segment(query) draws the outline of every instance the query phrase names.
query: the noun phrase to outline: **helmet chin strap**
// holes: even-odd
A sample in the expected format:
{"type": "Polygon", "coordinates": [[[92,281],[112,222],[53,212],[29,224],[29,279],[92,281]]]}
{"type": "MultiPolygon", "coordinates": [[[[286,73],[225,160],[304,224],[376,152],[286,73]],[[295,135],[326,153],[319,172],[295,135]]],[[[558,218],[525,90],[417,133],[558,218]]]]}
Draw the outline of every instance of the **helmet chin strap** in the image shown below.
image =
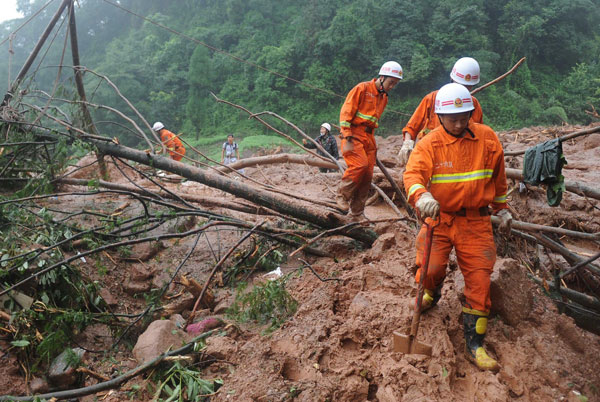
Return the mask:
{"type": "Polygon", "coordinates": [[[383,86],[383,82],[384,83],[387,76],[382,76],[381,75],[379,79],[380,87],[382,88],[377,88],[379,93],[383,93],[388,96],[389,96],[385,90],[383,86]],[[384,78],[382,80],[381,76],[382,77],[384,78]]]}

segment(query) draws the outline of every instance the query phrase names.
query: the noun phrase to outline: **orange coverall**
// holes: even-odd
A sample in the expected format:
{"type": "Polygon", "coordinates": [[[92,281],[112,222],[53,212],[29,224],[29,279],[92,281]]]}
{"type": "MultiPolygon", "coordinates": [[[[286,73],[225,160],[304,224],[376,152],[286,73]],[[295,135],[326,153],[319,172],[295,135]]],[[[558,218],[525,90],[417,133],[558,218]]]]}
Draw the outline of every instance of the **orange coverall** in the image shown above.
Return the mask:
{"type": "MultiPolygon", "coordinates": [[[[402,133],[408,132],[413,140],[420,139],[426,135],[426,134],[440,125],[439,119],[435,113],[435,109],[434,104],[436,95],[438,91],[437,90],[432,92],[424,97],[406,125],[402,130],[402,133]]],[[[475,97],[472,96],[474,108],[470,121],[476,123],[483,123],[483,115],[481,107],[478,101],[475,97]]]]}
{"type": "MultiPolygon", "coordinates": [[[[424,280],[424,288],[432,290],[442,285],[450,251],[455,248],[459,266],[464,277],[465,285],[464,292],[467,308],[485,312],[490,312],[490,278],[496,258],[496,252],[488,206],[492,207],[494,213],[506,208],[507,189],[503,149],[494,131],[489,126],[469,122],[469,130],[461,139],[447,133],[441,125],[416,144],[404,174],[404,186],[413,207],[423,192],[429,191],[440,204],[440,225],[435,228],[427,276],[424,280]]],[[[416,244],[417,252],[416,263],[419,267],[422,263],[426,228],[422,227],[418,235],[416,244]]],[[[421,272],[420,267],[416,278],[418,282],[421,272]]]]}
{"type": "Polygon", "coordinates": [[[376,86],[376,79],[372,80],[360,83],[353,88],[348,94],[340,112],[341,142],[342,155],[347,164],[347,168],[342,178],[342,187],[340,191],[344,192],[344,182],[352,181],[353,185],[346,186],[347,195],[350,200],[350,206],[353,214],[359,214],[363,212],[373,176],[373,171],[376,160],[376,154],[377,148],[373,133],[378,126],[378,121],[388,102],[387,94],[379,92],[376,86]],[[351,137],[353,149],[344,151],[349,137],[351,137]]]}
{"type": "Polygon", "coordinates": [[[165,146],[167,148],[171,158],[176,161],[180,161],[185,154],[186,150],[182,143],[177,136],[173,133],[166,129],[160,129],[160,136],[161,140],[165,146]]]}

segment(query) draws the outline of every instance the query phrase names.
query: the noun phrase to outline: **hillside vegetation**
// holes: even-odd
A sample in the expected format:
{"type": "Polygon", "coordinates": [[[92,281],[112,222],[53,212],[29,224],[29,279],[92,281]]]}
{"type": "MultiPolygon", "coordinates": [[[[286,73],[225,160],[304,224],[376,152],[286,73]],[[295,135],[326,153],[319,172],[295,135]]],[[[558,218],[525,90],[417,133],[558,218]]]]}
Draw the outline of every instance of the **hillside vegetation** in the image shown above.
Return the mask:
{"type": "MultiPolygon", "coordinates": [[[[316,132],[322,121],[337,122],[343,97],[355,83],[372,78],[385,60],[395,59],[404,67],[405,80],[394,90],[378,134],[398,134],[422,96],[449,81],[448,74],[456,58],[474,56],[482,67],[482,84],[506,72],[521,56],[528,59],[512,76],[479,94],[485,121],[497,130],[547,124],[589,124],[592,118],[584,112],[600,104],[600,0],[532,0],[464,1],[346,0],[271,1],[267,0],[127,0],[115,1],[81,0],[76,11],[82,64],[110,78],[148,120],[162,120],[172,131],[183,132],[186,140],[199,145],[212,144],[231,132],[244,136],[268,133],[262,126],[226,106],[215,102],[209,92],[256,112],[267,110],[275,112],[309,132],[316,132]]],[[[2,45],[6,52],[11,47],[15,54],[0,60],[0,76],[14,77],[59,4],[55,1],[2,45]]],[[[64,28],[54,39],[35,75],[37,87],[51,88],[57,74],[64,43],[64,28]]],[[[118,106],[124,104],[106,84],[99,84],[97,76],[86,75],[92,102],[118,106]]],[[[26,17],[1,24],[5,37],[41,8],[47,0],[17,1],[26,17]]],[[[140,140],[119,126],[103,122],[115,120],[115,116],[101,110],[95,116],[103,133],[117,132],[133,145],[140,140]]],[[[70,69],[62,70],[65,98],[74,98],[70,69]]],[[[72,64],[68,51],[64,65],[72,64]]]]}

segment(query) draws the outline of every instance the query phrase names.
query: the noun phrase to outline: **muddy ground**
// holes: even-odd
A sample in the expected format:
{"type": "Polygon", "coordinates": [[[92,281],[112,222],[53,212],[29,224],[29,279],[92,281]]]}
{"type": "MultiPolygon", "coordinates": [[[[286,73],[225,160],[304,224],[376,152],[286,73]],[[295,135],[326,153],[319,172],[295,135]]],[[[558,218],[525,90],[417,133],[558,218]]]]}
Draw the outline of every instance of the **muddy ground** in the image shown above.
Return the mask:
{"type": "MultiPolygon", "coordinates": [[[[541,252],[518,237],[496,236],[498,255],[492,292],[494,309],[486,339],[487,350],[501,363],[499,374],[479,371],[464,358],[461,311],[462,275],[452,258],[439,305],[422,316],[419,339],[433,346],[433,357],[392,353],[392,331],[408,331],[412,314],[409,304],[417,291],[413,280],[415,226],[407,221],[379,223],[373,228],[381,235],[371,249],[362,250],[346,238],[332,237],[314,245],[334,255],[320,258],[301,254],[281,264],[284,274],[291,273],[287,289],[300,305],[295,315],[268,336],[259,325],[235,323],[236,329],[208,339],[207,353],[217,358],[203,368],[204,378],[221,378],[224,384],[209,400],[220,401],[526,401],[600,401],[600,337],[576,326],[573,319],[564,314],[527,275],[546,276],[549,264],[568,265],[560,256],[541,252]],[[298,258],[306,260],[322,278],[339,279],[325,282],[304,267],[298,258]]],[[[146,302],[139,295],[169,276],[193,244],[194,238],[162,242],[166,246],[145,263],[124,262],[107,253],[100,258],[109,269],[100,273],[93,258],[77,263],[90,278],[101,283],[114,312],[129,313],[143,311],[146,302]]],[[[600,232],[600,202],[566,193],[559,208],[547,207],[545,191],[531,187],[519,192],[519,183],[509,179],[509,202],[518,220],[588,232],[600,232]]],[[[339,173],[319,173],[317,168],[291,164],[244,169],[247,176],[305,196],[333,201],[339,173]]],[[[579,181],[597,189],[600,182],[600,133],[568,141],[563,145],[568,164],[563,171],[567,180],[579,181]]],[[[202,283],[216,262],[244,233],[232,229],[207,233],[182,271],[202,283]]],[[[519,150],[549,138],[572,132],[582,127],[538,127],[499,133],[506,151],[519,150]]],[[[131,355],[132,344],[122,343],[114,359],[91,353],[85,361],[91,369],[108,376],[137,366],[131,355]]],[[[67,196],[54,201],[63,209],[93,208],[109,212],[128,200],[133,214],[136,202],[110,194],[91,197],[67,196]]],[[[29,391],[15,357],[7,354],[0,368],[0,394],[23,394],[29,391]]],[[[86,401],[150,400],[151,394],[133,391],[138,384],[143,390],[146,379],[139,376],[120,389],[86,397],[86,401]]],[[[94,350],[103,350],[115,341],[107,327],[96,326],[77,337],[78,344],[94,350]]],[[[165,183],[173,191],[233,200],[232,196],[193,182],[165,183]]],[[[393,165],[401,143],[400,137],[378,138],[379,157],[400,176],[400,169],[393,165]]],[[[563,238],[564,245],[586,257],[597,252],[599,243],[563,238]]],[[[369,219],[396,218],[394,212],[380,200],[365,209],[369,219]]],[[[231,301],[235,288],[214,287],[215,299],[225,305],[231,301]]],[[[255,222],[259,217],[217,208],[212,211],[255,222]]],[[[506,158],[508,167],[521,168],[521,156],[506,158]]],[[[110,180],[122,183],[128,182],[113,166],[110,180]]],[[[77,171],[76,177],[94,176],[94,166],[77,171]]],[[[182,285],[174,284],[167,295],[175,301],[182,285]]],[[[211,310],[202,310],[197,318],[216,316],[211,310]]],[[[94,378],[86,378],[85,386],[98,382],[94,378]]],[[[263,271],[253,279],[260,282],[263,271]]],[[[145,328],[136,328],[135,335],[145,328]]],[[[76,190],[66,186],[63,191],[76,190]]]]}

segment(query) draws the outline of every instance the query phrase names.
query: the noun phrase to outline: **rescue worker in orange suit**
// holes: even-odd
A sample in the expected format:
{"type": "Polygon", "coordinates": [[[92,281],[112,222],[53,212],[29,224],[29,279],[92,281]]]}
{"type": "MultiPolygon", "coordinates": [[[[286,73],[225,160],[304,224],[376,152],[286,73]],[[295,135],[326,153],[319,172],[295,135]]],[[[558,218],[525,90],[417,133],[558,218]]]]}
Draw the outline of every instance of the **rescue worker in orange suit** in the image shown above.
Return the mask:
{"type": "Polygon", "coordinates": [[[351,221],[358,221],[365,218],[364,210],[373,175],[377,148],[373,133],[378,126],[379,119],[388,102],[388,93],[402,78],[403,71],[400,65],[394,61],[387,61],[380,69],[378,78],[359,83],[349,92],[341,109],[340,114],[341,148],[343,157],[347,165],[336,198],[338,207],[345,213],[349,212],[351,221]]]}
{"type": "Polygon", "coordinates": [[[181,141],[175,134],[164,128],[164,124],[160,122],[156,122],[153,126],[153,130],[158,133],[162,142],[167,149],[171,158],[176,161],[180,161],[185,154],[186,150],[181,141]]]}
{"type": "MultiPolygon", "coordinates": [[[[472,122],[473,101],[468,89],[458,83],[451,83],[442,87],[436,95],[435,109],[441,124],[418,142],[409,159],[404,175],[404,184],[410,203],[416,207],[422,219],[439,217],[440,221],[434,232],[427,275],[424,279],[425,292],[422,299],[422,312],[436,305],[440,297],[450,251],[454,248],[465,284],[464,291],[463,322],[467,357],[481,369],[496,371],[499,367],[497,362],[487,354],[483,346],[491,304],[490,293],[490,278],[496,258],[496,250],[493,237],[490,213],[497,214],[501,219],[500,230],[509,232],[512,218],[507,205],[507,188],[503,150],[496,134],[489,126],[472,122]]],[[[426,228],[422,226],[416,241],[418,271],[415,280],[420,281],[426,228]]]]}
{"type": "MultiPolygon", "coordinates": [[[[432,130],[439,126],[439,121],[435,113],[434,104],[437,90],[430,93],[424,97],[411,117],[406,126],[402,129],[403,135],[403,144],[398,155],[398,160],[401,165],[405,165],[413,148],[416,141],[419,140],[432,130]]],[[[452,81],[463,85],[470,91],[480,80],[480,68],[478,63],[475,59],[468,57],[464,57],[456,61],[450,74],[452,81]]],[[[483,123],[483,115],[481,107],[476,98],[472,97],[474,109],[471,118],[474,123],[483,123]]]]}

